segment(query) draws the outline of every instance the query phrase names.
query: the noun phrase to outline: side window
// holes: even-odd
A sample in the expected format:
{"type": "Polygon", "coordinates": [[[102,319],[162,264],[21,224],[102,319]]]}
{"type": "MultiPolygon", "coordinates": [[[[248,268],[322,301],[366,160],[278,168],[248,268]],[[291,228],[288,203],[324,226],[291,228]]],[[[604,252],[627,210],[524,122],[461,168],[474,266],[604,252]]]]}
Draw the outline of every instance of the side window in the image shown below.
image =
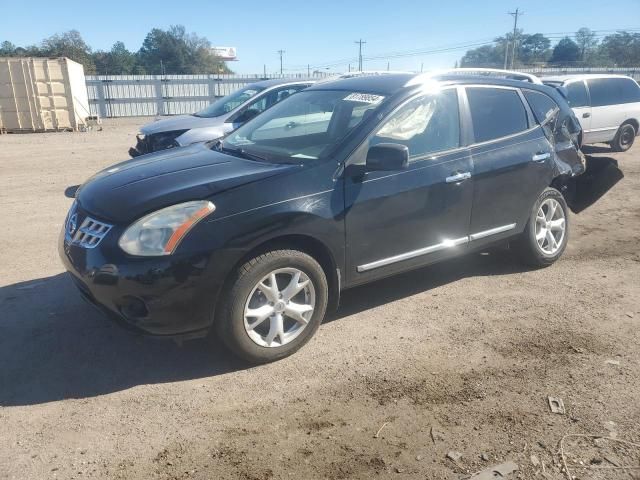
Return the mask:
{"type": "Polygon", "coordinates": [[[633,79],[615,79],[619,82],[620,90],[620,95],[624,103],[631,103],[640,102],[640,87],[633,79]]]}
{"type": "Polygon", "coordinates": [[[267,108],[268,104],[268,96],[270,95],[263,95],[263,96],[251,103],[246,107],[245,106],[245,110],[255,110],[260,113],[264,111],[267,108]]]}
{"type": "Polygon", "coordinates": [[[389,118],[369,141],[369,146],[381,143],[399,143],[408,147],[410,159],[423,156],[430,153],[448,150],[459,147],[460,143],[460,135],[458,101],[456,90],[449,89],[437,94],[412,100],[402,107],[389,118]]]}
{"type": "Polygon", "coordinates": [[[598,79],[588,80],[589,89],[591,96],[591,103],[593,107],[629,103],[640,102],[640,88],[633,80],[625,78],[602,78],[598,79]]]}
{"type": "Polygon", "coordinates": [[[568,92],[568,101],[569,105],[573,108],[578,108],[582,107],[589,106],[589,102],[587,93],[586,88],[583,81],[577,81],[565,85],[568,92]]]}
{"type": "Polygon", "coordinates": [[[523,93],[529,104],[538,123],[542,125],[554,118],[559,109],[558,105],[548,96],[542,93],[529,90],[523,90],[523,93]]]}
{"type": "Polygon", "coordinates": [[[528,126],[527,112],[516,90],[506,89],[470,87],[466,89],[470,107],[475,138],[477,143],[496,139],[527,130],[528,126]]]}
{"type": "Polygon", "coordinates": [[[275,104],[285,99],[303,89],[307,87],[304,85],[295,85],[297,86],[293,86],[277,91],[277,92],[275,100],[275,104]]]}

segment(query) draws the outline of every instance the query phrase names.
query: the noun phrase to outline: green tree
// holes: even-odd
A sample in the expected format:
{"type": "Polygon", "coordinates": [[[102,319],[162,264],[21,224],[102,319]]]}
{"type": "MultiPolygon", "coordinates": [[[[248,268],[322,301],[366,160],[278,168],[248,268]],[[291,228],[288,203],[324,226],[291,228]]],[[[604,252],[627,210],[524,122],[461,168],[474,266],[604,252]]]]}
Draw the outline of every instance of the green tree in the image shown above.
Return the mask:
{"type": "Polygon", "coordinates": [[[565,37],[559,41],[557,45],[554,47],[552,55],[550,59],[550,63],[564,65],[573,64],[580,59],[580,48],[571,38],[565,37]]]}
{"type": "Polygon", "coordinates": [[[93,58],[96,65],[96,70],[98,74],[110,74],[114,75],[131,74],[135,73],[137,57],[126,48],[123,42],[118,41],[113,46],[109,52],[98,51],[93,54],[93,58]]]}
{"type": "Polygon", "coordinates": [[[0,45],[0,56],[13,56],[17,47],[14,44],[9,41],[3,41],[0,45]]]}
{"type": "Polygon", "coordinates": [[[188,34],[183,26],[172,26],[167,30],[153,29],[148,33],[138,54],[139,63],[148,72],[154,74],[189,74],[223,72],[229,71],[223,61],[212,54],[210,43],[205,37],[200,37],[195,34],[188,34]]]}
{"type": "Polygon", "coordinates": [[[485,45],[480,47],[467,51],[460,61],[460,67],[475,67],[498,68],[503,66],[504,58],[504,48],[499,50],[495,45],[485,45]]]}
{"type": "Polygon", "coordinates": [[[519,53],[517,57],[523,63],[528,64],[545,61],[549,58],[551,41],[541,33],[534,33],[536,34],[523,35],[519,44],[519,53]]]}
{"type": "Polygon", "coordinates": [[[580,28],[575,34],[575,41],[579,48],[580,52],[580,60],[584,61],[587,60],[588,56],[597,45],[598,41],[594,32],[587,28],[580,28]]]}
{"type": "Polygon", "coordinates": [[[612,64],[623,67],[630,66],[636,66],[640,65],[640,33],[631,33],[623,31],[607,36],[602,40],[599,51],[605,57],[609,59],[612,64]]]}
{"type": "Polygon", "coordinates": [[[77,30],[71,30],[61,34],[56,34],[43,40],[40,49],[40,54],[55,57],[67,57],[83,65],[85,74],[93,74],[96,70],[94,62],[91,53],[91,48],[85,42],[77,30]]]}

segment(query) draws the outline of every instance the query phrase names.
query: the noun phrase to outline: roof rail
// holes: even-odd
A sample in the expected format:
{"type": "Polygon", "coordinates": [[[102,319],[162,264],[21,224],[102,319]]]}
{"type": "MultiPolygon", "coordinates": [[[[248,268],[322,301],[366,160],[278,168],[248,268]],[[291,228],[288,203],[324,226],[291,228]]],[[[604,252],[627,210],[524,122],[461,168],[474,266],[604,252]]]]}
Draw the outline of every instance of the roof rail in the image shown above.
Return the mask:
{"type": "Polygon", "coordinates": [[[328,76],[322,79],[318,83],[322,83],[331,82],[337,80],[368,76],[376,76],[402,73],[403,74],[413,73],[406,71],[368,70],[364,70],[362,71],[354,71],[337,74],[328,76]]]}
{"type": "Polygon", "coordinates": [[[532,74],[508,70],[485,68],[457,68],[453,69],[445,70],[434,72],[433,76],[441,76],[454,74],[488,76],[500,77],[508,79],[527,81],[536,84],[542,84],[542,81],[536,76],[532,74]]]}

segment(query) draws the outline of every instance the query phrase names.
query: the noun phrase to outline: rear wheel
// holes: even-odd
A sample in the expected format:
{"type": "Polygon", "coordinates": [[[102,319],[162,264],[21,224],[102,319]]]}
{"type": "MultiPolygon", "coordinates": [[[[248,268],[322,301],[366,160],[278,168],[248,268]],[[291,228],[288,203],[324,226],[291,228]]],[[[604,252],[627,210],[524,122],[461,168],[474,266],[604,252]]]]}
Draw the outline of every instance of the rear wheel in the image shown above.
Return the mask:
{"type": "Polygon", "coordinates": [[[564,198],[558,190],[552,188],[548,188],[543,191],[534,204],[531,211],[529,220],[525,229],[516,243],[516,246],[522,260],[527,264],[538,267],[548,266],[555,262],[562,254],[567,245],[569,229],[568,218],[568,209],[564,198]]]}
{"type": "Polygon", "coordinates": [[[612,150],[619,152],[623,152],[629,150],[633,144],[637,133],[633,125],[628,123],[622,125],[619,129],[614,139],[611,143],[612,150]]]}
{"type": "Polygon", "coordinates": [[[224,294],[221,306],[216,315],[218,334],[222,340],[235,354],[252,363],[266,363],[286,357],[301,348],[314,335],[322,321],[326,310],[328,295],[327,279],[322,268],[315,259],[303,252],[295,250],[275,250],[264,253],[249,260],[237,270],[224,294]]]}

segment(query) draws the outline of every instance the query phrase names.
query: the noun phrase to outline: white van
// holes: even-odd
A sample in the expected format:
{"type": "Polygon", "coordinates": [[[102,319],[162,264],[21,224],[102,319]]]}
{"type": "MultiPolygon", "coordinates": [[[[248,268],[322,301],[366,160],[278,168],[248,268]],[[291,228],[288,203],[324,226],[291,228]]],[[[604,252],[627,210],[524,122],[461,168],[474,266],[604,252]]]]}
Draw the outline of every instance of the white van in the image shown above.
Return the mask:
{"type": "Polygon", "coordinates": [[[627,76],[608,74],[590,74],[586,75],[573,75],[546,77],[542,79],[545,84],[558,88],[567,99],[583,128],[582,144],[609,143],[615,151],[626,151],[631,147],[640,130],[640,87],[636,81],[627,76]]]}

